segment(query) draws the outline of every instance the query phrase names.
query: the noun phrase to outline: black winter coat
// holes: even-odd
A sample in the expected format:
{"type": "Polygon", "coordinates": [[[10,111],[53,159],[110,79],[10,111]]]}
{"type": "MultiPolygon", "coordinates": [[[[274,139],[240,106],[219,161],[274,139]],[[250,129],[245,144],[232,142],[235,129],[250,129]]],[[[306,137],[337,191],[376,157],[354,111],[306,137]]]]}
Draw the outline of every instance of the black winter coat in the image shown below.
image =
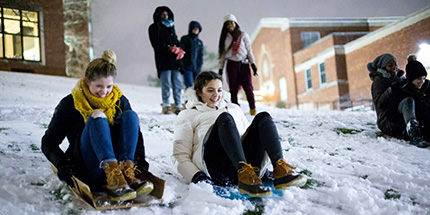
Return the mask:
{"type": "Polygon", "coordinates": [[[389,135],[398,137],[402,137],[406,126],[403,120],[403,116],[397,110],[399,102],[398,100],[394,99],[393,92],[391,86],[394,83],[401,80],[397,77],[391,78],[385,78],[380,72],[376,71],[374,72],[370,72],[369,76],[373,82],[371,88],[372,98],[373,102],[377,115],[377,124],[379,129],[384,133],[389,135]]]}
{"type": "Polygon", "coordinates": [[[183,65],[183,69],[186,71],[192,71],[195,73],[200,73],[203,62],[203,45],[202,41],[198,38],[198,35],[192,33],[193,28],[199,28],[201,33],[201,27],[199,23],[195,21],[191,21],[189,26],[189,30],[188,34],[182,37],[180,43],[181,43],[181,47],[185,52],[184,58],[182,59],[183,65]]]}
{"type": "Polygon", "coordinates": [[[161,13],[165,10],[168,14],[169,19],[174,20],[174,16],[171,10],[168,7],[162,6],[161,7],[157,7],[153,15],[153,23],[149,27],[148,31],[151,44],[154,50],[155,60],[157,72],[157,76],[160,77],[160,72],[166,70],[179,70],[181,67],[181,61],[176,59],[176,55],[169,50],[169,48],[175,46],[179,47],[180,43],[177,37],[174,26],[168,28],[161,23],[161,13]]]}
{"type": "MultiPolygon", "coordinates": [[[[80,138],[85,126],[84,119],[77,109],[75,109],[74,104],[73,96],[70,94],[63,98],[57,106],[47,130],[42,138],[42,150],[44,154],[52,164],[58,168],[63,163],[68,159],[70,159],[76,167],[76,176],[83,181],[87,183],[91,186],[91,182],[87,180],[85,171],[86,169],[83,162],[83,158],[80,149],[80,138]],[[70,145],[64,153],[59,146],[65,138],[66,136],[70,145]]],[[[143,137],[142,133],[139,131],[137,148],[135,154],[135,163],[140,168],[148,169],[149,164],[145,159],[145,153],[143,137]]],[[[114,118],[114,124],[110,126],[118,126],[118,121],[122,116],[122,112],[126,111],[131,109],[130,103],[126,97],[123,95],[117,103],[117,109],[114,118]]]]}

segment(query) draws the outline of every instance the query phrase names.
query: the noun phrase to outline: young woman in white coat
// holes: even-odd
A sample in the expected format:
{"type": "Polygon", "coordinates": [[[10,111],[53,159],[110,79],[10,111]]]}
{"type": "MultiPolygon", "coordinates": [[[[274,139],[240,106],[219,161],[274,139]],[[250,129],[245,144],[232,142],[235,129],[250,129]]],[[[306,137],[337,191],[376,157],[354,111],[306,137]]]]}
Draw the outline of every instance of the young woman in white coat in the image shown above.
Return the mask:
{"type": "Polygon", "coordinates": [[[266,112],[259,113],[250,125],[238,104],[227,103],[229,94],[222,89],[222,77],[214,72],[203,72],[196,77],[194,88],[189,88],[185,93],[186,109],[180,112],[177,118],[174,131],[174,145],[173,154],[180,174],[189,182],[197,183],[201,181],[220,186],[227,186],[238,185],[240,192],[255,196],[271,195],[271,189],[263,186],[260,178],[264,175],[267,169],[266,163],[270,160],[274,168],[273,177],[275,189],[280,190],[285,189],[290,186],[302,186],[307,180],[301,176],[294,173],[294,168],[284,160],[276,127],[270,115],[266,112]]]}

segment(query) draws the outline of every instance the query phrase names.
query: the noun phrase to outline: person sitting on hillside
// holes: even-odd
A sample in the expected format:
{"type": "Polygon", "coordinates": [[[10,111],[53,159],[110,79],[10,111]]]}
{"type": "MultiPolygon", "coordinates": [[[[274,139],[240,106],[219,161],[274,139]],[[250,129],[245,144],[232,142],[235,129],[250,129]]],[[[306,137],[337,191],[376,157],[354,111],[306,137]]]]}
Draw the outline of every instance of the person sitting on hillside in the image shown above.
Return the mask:
{"type": "Polygon", "coordinates": [[[139,127],[139,119],[137,115],[132,109],[128,100],[114,83],[117,73],[115,64],[116,56],[113,51],[105,51],[102,58],[95,59],[89,63],[85,73],[85,78],[79,80],[72,92],[61,100],[56,109],[47,130],[42,138],[42,152],[57,169],[57,176],[71,187],[75,186],[71,176],[75,176],[90,186],[92,190],[99,190],[105,186],[110,199],[114,201],[124,201],[136,198],[136,196],[150,193],[153,188],[152,182],[135,177],[136,164],[142,170],[147,170],[149,165],[145,158],[145,151],[143,143],[143,137],[139,127]],[[66,136],[70,145],[65,152],[59,147],[66,136]]]}
{"type": "Polygon", "coordinates": [[[228,102],[229,94],[222,89],[222,77],[216,72],[202,72],[195,78],[194,88],[189,88],[185,93],[186,109],[180,112],[176,120],[173,140],[174,144],[173,153],[179,173],[189,182],[197,183],[201,181],[220,186],[227,186],[238,185],[240,192],[255,196],[263,196],[272,194],[270,188],[263,186],[260,178],[266,173],[269,157],[274,169],[273,176],[275,189],[282,190],[290,186],[303,186],[307,179],[293,172],[294,167],[287,163],[283,157],[283,151],[280,144],[277,129],[270,115],[266,112],[258,113],[250,125],[244,114],[238,105],[228,102]]]}
{"type": "Polygon", "coordinates": [[[379,129],[385,134],[396,137],[405,137],[410,139],[410,144],[420,147],[429,147],[422,139],[421,135],[417,132],[419,128],[415,112],[415,101],[408,97],[406,98],[399,93],[399,83],[403,82],[403,71],[397,69],[397,59],[391,54],[387,53],[379,56],[372,62],[368,63],[367,66],[370,78],[373,82],[371,88],[373,102],[377,115],[377,124],[379,129]]]}

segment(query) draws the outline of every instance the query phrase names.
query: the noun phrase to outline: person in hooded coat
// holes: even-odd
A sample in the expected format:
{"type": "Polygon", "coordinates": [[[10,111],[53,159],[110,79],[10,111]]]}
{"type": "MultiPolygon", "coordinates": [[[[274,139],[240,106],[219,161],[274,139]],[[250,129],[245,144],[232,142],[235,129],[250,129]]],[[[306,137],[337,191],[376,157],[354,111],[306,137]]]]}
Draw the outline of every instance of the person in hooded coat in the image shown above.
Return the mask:
{"type": "Polygon", "coordinates": [[[180,59],[182,59],[185,53],[180,47],[180,43],[175,32],[174,21],[174,14],[167,6],[157,7],[153,15],[153,23],[150,25],[148,30],[149,34],[149,38],[154,51],[157,74],[161,81],[162,101],[163,103],[162,114],[168,114],[172,112],[170,102],[170,88],[172,88],[175,106],[175,110],[173,110],[177,115],[182,108],[181,98],[182,82],[182,76],[180,72],[182,66],[180,59]]]}
{"type": "Polygon", "coordinates": [[[220,186],[229,186],[238,185],[240,192],[255,196],[271,195],[271,189],[262,185],[261,179],[267,172],[267,166],[270,162],[274,169],[272,177],[275,189],[280,190],[286,189],[290,186],[303,186],[307,180],[293,171],[294,167],[290,165],[284,160],[277,130],[272,118],[267,112],[258,113],[250,124],[241,109],[238,105],[228,102],[229,94],[222,89],[222,78],[218,73],[204,71],[196,77],[193,88],[188,88],[183,95],[186,101],[185,108],[178,116],[175,123],[173,139],[173,156],[179,173],[184,177],[186,181],[195,183],[204,182],[220,186]]]}
{"type": "Polygon", "coordinates": [[[406,98],[398,93],[398,86],[402,81],[404,72],[397,69],[397,59],[391,54],[387,53],[377,57],[374,61],[367,64],[367,68],[369,71],[369,77],[373,82],[371,87],[372,99],[377,115],[377,124],[379,129],[385,134],[396,137],[406,137],[410,139],[410,143],[419,147],[427,147],[427,144],[425,143],[417,132],[419,130],[415,112],[415,104],[414,99],[406,98]]]}
{"type": "Polygon", "coordinates": [[[181,39],[181,47],[186,53],[183,59],[182,58],[183,63],[184,73],[184,82],[186,89],[192,86],[194,82],[195,77],[201,72],[203,61],[203,43],[198,37],[202,30],[200,23],[196,21],[191,21],[189,25],[189,30],[187,35],[184,35],[181,39]]]}
{"type": "Polygon", "coordinates": [[[228,14],[224,17],[224,21],[220,37],[218,50],[219,68],[218,74],[222,75],[224,67],[227,61],[226,69],[227,73],[229,89],[231,94],[231,102],[239,105],[237,94],[241,87],[242,87],[245,92],[248,102],[250,110],[250,115],[256,115],[255,99],[253,91],[252,79],[250,67],[251,66],[254,76],[257,76],[257,68],[255,64],[255,59],[252,50],[251,42],[249,36],[246,32],[241,31],[240,27],[236,18],[233,14],[228,14]]]}

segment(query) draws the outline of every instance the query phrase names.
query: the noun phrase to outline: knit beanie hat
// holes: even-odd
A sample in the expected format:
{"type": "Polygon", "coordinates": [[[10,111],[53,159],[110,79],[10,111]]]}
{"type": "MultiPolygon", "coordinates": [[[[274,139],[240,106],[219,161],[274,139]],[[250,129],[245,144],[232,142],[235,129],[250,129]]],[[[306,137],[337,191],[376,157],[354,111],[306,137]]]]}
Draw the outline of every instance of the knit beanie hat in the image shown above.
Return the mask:
{"type": "Polygon", "coordinates": [[[235,21],[233,22],[238,23],[236,17],[232,14],[227,14],[224,18],[224,23],[228,21],[235,21]]]}
{"type": "Polygon", "coordinates": [[[374,72],[378,70],[376,69],[385,69],[386,66],[390,60],[393,60],[397,62],[395,56],[391,55],[393,54],[386,53],[386,54],[381,55],[376,58],[375,59],[374,61],[367,64],[367,68],[370,72],[374,72]]]}
{"type": "Polygon", "coordinates": [[[425,68],[420,62],[413,59],[414,58],[409,59],[408,57],[409,62],[406,66],[406,77],[408,81],[412,81],[422,76],[427,76],[427,72],[425,68]]]}

